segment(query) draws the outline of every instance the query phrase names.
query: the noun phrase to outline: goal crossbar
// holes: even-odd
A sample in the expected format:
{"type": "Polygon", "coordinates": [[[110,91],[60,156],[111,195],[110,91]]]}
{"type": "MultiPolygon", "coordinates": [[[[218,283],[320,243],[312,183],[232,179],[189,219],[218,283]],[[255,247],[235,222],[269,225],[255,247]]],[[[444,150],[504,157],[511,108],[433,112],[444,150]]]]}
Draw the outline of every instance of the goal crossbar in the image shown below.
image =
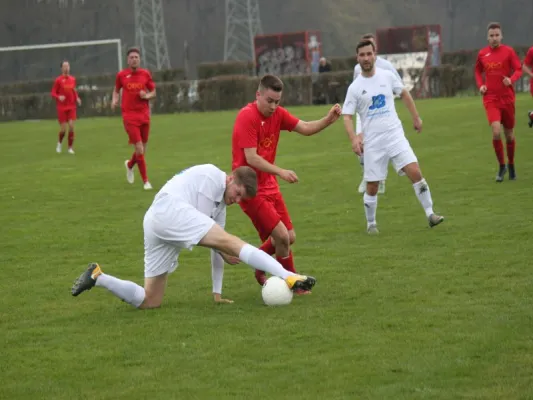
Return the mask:
{"type": "Polygon", "coordinates": [[[89,46],[97,45],[116,44],[117,48],[118,66],[120,71],[122,68],[122,46],[121,39],[105,39],[103,40],[82,41],[72,42],[66,42],[56,43],[42,44],[30,45],[16,46],[0,47],[0,52],[15,51],[21,51],[42,49],[70,47],[89,46]]]}

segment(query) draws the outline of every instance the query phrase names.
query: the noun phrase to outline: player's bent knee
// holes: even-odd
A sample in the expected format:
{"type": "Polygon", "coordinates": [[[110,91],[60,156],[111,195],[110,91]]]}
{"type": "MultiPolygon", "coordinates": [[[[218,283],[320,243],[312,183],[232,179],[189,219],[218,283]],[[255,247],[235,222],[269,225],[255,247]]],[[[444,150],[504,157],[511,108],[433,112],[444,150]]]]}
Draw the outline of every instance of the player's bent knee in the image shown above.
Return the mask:
{"type": "Polygon", "coordinates": [[[377,195],[379,187],[379,182],[367,182],[366,189],[366,193],[371,196],[373,196],[377,195]]]}
{"type": "Polygon", "coordinates": [[[289,236],[289,241],[290,245],[294,244],[296,237],[295,231],[293,230],[291,230],[288,232],[289,236]]]}
{"type": "Polygon", "coordinates": [[[200,241],[198,244],[203,247],[206,247],[218,250],[233,256],[238,257],[242,248],[246,244],[241,239],[227,232],[221,227],[217,224],[214,224],[204,237],[200,241]]]}
{"type": "Polygon", "coordinates": [[[144,147],[142,143],[143,142],[138,142],[136,143],[135,144],[135,151],[137,155],[143,155],[144,153],[144,147]]]}
{"type": "Polygon", "coordinates": [[[275,240],[276,245],[287,246],[290,244],[290,238],[289,233],[285,225],[280,221],[273,230],[271,234],[271,235],[275,240]]]}

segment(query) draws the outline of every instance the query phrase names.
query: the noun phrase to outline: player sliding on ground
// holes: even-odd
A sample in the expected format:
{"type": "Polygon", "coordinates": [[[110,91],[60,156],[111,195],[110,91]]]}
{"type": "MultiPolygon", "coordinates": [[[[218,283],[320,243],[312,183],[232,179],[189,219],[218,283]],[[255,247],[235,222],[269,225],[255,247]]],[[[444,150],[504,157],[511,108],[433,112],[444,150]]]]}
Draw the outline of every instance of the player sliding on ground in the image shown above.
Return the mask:
{"type": "Polygon", "coordinates": [[[367,223],[367,233],[372,234],[379,234],[376,221],[377,197],[379,182],[386,180],[389,161],[398,173],[405,174],[412,181],[415,192],[427,216],[430,228],[439,224],[445,219],[434,213],[432,200],[428,184],[422,176],[417,159],[404,133],[402,125],[395,108],[394,95],[400,95],[411,115],[415,129],[420,132],[422,128],[422,121],[419,116],[414,102],[408,90],[404,88],[403,84],[391,71],[375,68],[376,55],[374,42],[370,40],[363,40],[357,46],[357,58],[363,71],[349,87],[343,107],[344,125],[356,154],[361,155],[363,151],[363,138],[354,132],[353,116],[356,112],[360,115],[364,137],[364,151],[365,157],[364,176],[367,186],[363,199],[367,223]]]}
{"type": "Polygon", "coordinates": [[[296,274],[284,269],[282,265],[269,255],[225,231],[226,207],[245,199],[253,198],[257,191],[257,175],[253,169],[247,166],[236,168],[229,176],[212,164],[190,167],[176,175],[161,188],[145,215],[143,224],[144,232],[144,267],[145,283],[143,288],[132,281],[125,281],[104,273],[98,264],[92,262],[86,271],[81,274],[72,287],[72,295],[76,296],[94,286],[104,287],[121,299],[137,308],[144,309],[160,307],[163,297],[168,275],[177,268],[179,252],[183,249],[192,250],[195,245],[211,248],[211,260],[214,301],[222,303],[233,303],[221,297],[224,266],[224,261],[233,265],[242,261],[256,269],[260,269],[283,279],[292,290],[311,290],[315,283],[315,278],[296,274]]]}

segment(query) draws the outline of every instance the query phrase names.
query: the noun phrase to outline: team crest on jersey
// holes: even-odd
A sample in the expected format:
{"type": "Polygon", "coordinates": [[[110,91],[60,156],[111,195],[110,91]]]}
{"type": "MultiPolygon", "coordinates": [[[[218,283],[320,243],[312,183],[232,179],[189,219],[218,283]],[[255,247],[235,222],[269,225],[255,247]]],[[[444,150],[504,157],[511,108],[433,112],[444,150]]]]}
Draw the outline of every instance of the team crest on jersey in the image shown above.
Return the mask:
{"type": "Polygon", "coordinates": [[[263,138],[259,143],[259,147],[266,148],[268,148],[272,146],[274,142],[274,135],[270,135],[263,138]]]}

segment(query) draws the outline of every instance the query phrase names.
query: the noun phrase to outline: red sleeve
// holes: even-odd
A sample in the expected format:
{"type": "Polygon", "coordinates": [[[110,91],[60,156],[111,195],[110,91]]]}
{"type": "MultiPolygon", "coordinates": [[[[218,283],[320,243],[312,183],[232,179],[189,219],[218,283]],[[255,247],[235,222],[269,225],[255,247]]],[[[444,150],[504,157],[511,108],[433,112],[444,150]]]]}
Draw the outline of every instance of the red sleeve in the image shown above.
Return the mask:
{"type": "Polygon", "coordinates": [[[118,93],[122,87],[121,73],[120,72],[116,74],[115,89],[118,93]]]}
{"type": "Polygon", "coordinates": [[[522,66],[519,58],[516,52],[513,48],[510,48],[511,66],[514,72],[510,78],[513,83],[514,83],[519,80],[522,75],[522,66]]]}
{"type": "Polygon", "coordinates": [[[282,113],[283,111],[280,130],[291,131],[294,129],[300,120],[294,116],[288,111],[284,108],[281,107],[282,113]]]}
{"type": "Polygon", "coordinates": [[[532,67],[533,65],[533,47],[531,47],[528,51],[524,60],[524,64],[529,67],[532,67]]]}
{"type": "Polygon", "coordinates": [[[77,83],[75,78],[73,78],[73,88],[76,98],[76,100],[80,98],[79,97],[77,90],[77,83]]]}
{"type": "Polygon", "coordinates": [[[148,71],[146,71],[148,80],[147,79],[146,87],[150,92],[154,90],[155,88],[155,84],[152,77],[151,73],[148,71]]]}
{"type": "Polygon", "coordinates": [[[475,66],[475,76],[477,87],[480,88],[484,83],[483,75],[484,69],[483,65],[481,61],[481,51],[478,55],[475,66]]]}
{"type": "Polygon", "coordinates": [[[54,98],[58,98],[59,94],[59,88],[60,88],[59,84],[59,80],[57,78],[54,82],[51,92],[51,96],[54,98]]]}
{"type": "Polygon", "coordinates": [[[254,119],[250,112],[242,111],[238,113],[234,126],[234,130],[238,147],[243,148],[257,148],[258,142],[258,133],[254,119]]]}

